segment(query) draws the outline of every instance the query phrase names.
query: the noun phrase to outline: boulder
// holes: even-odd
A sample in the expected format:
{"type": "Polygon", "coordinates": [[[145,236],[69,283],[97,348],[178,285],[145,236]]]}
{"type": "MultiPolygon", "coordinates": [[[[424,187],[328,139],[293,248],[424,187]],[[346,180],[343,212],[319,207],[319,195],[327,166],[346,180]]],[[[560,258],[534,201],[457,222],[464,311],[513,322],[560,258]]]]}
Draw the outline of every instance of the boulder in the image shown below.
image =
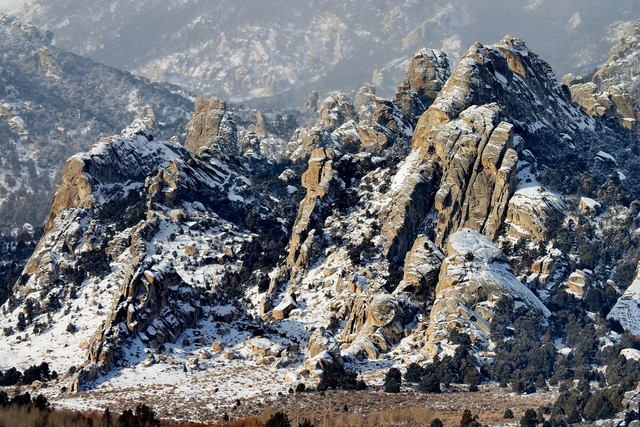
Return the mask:
{"type": "Polygon", "coordinates": [[[287,318],[291,312],[293,310],[297,308],[297,305],[294,299],[290,296],[286,296],[272,311],[272,315],[275,321],[282,320],[287,318]]]}
{"type": "Polygon", "coordinates": [[[586,270],[576,270],[570,274],[566,284],[569,291],[579,298],[583,298],[588,290],[592,286],[594,279],[593,271],[586,270]]]}

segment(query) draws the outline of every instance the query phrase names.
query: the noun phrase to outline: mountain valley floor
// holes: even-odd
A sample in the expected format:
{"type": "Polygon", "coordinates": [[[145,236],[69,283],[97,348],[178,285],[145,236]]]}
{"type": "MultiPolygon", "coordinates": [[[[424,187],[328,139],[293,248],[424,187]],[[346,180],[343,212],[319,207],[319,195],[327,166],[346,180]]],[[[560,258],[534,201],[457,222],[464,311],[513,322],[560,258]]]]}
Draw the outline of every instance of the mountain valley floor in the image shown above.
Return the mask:
{"type": "MultiPolygon", "coordinates": [[[[316,427],[335,425],[363,426],[372,425],[428,426],[436,417],[446,426],[457,426],[464,410],[469,409],[480,425],[517,425],[527,409],[535,409],[542,405],[554,403],[558,396],[557,387],[552,387],[547,391],[520,395],[512,392],[510,388],[501,388],[495,383],[480,386],[478,392],[469,392],[468,386],[455,384],[439,393],[419,393],[412,388],[404,387],[400,393],[385,393],[380,386],[371,386],[365,391],[349,391],[331,390],[325,391],[262,393],[248,398],[224,399],[212,390],[185,399],[183,394],[175,391],[175,387],[163,389],[159,386],[142,388],[134,386],[128,389],[100,388],[50,399],[54,408],[77,410],[83,412],[94,410],[102,412],[107,406],[114,415],[142,403],[150,405],[160,419],[188,422],[220,423],[227,414],[230,421],[249,418],[266,420],[276,412],[283,412],[287,414],[292,425],[298,425],[307,417],[316,427]],[[504,412],[510,408],[515,418],[504,419],[504,412]]],[[[52,388],[35,390],[31,387],[12,387],[10,395],[28,391],[34,396],[39,393],[50,394],[52,388]]]]}

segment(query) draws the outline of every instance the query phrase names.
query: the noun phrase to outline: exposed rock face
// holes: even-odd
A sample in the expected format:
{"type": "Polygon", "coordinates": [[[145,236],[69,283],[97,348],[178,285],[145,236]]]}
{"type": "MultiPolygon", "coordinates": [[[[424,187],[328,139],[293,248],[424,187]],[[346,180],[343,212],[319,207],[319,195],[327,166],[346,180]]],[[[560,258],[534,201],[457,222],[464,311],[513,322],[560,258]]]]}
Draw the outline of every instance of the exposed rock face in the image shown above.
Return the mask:
{"type": "Polygon", "coordinates": [[[308,170],[302,175],[302,184],[307,190],[307,194],[301,203],[293,229],[289,247],[289,253],[286,263],[288,267],[292,269],[292,279],[297,272],[302,273],[308,268],[314,247],[314,239],[321,237],[316,235],[317,230],[321,230],[326,209],[322,206],[329,202],[331,198],[336,196],[336,192],[343,188],[344,184],[333,167],[334,151],[320,148],[313,151],[310,158],[308,170]]]}
{"type": "Polygon", "coordinates": [[[509,235],[517,239],[523,238],[541,242],[548,238],[546,223],[548,219],[561,212],[565,206],[564,202],[554,193],[546,191],[542,191],[523,189],[517,190],[509,202],[506,217],[506,221],[509,226],[508,231],[509,235]]]}
{"type": "Polygon", "coordinates": [[[185,143],[185,147],[195,153],[200,154],[206,149],[228,155],[233,155],[238,153],[237,131],[235,123],[227,109],[226,102],[217,98],[206,99],[200,96],[196,97],[195,112],[189,124],[190,132],[185,143]]]}
{"type": "Polygon", "coordinates": [[[517,153],[513,148],[513,125],[499,121],[497,108],[487,107],[469,108],[461,113],[458,120],[449,123],[435,138],[434,149],[445,167],[439,189],[435,196],[435,207],[438,211],[436,244],[442,248],[450,233],[462,227],[469,227],[494,239],[506,213],[508,201],[511,197],[517,184],[516,175],[517,153]]]}
{"type": "Polygon", "coordinates": [[[620,322],[620,323],[624,329],[629,331],[634,335],[640,335],[640,264],[637,268],[636,278],[619,299],[613,307],[607,316],[607,319],[614,319],[620,322]]]}
{"type": "Polygon", "coordinates": [[[593,273],[591,270],[580,270],[578,269],[571,273],[567,281],[567,287],[569,290],[571,292],[579,298],[584,297],[592,285],[594,280],[593,273]]]}
{"type": "Polygon", "coordinates": [[[622,126],[635,132],[640,132],[640,106],[640,85],[636,77],[640,69],[638,60],[640,53],[640,21],[636,21],[625,33],[614,47],[610,51],[606,63],[601,66],[589,81],[580,76],[567,75],[562,79],[562,83],[568,86],[571,92],[573,100],[579,104],[589,115],[596,116],[616,117],[622,126]]]}
{"type": "Polygon", "coordinates": [[[147,345],[156,348],[166,342],[174,343],[183,331],[194,326],[201,316],[202,312],[199,303],[200,294],[197,290],[185,284],[173,268],[165,264],[155,264],[150,258],[144,258],[137,264],[130,265],[116,295],[113,306],[108,317],[91,339],[89,351],[89,361],[102,364],[107,369],[117,361],[124,341],[139,335],[147,345]]]}
{"type": "Polygon", "coordinates": [[[640,119],[640,109],[633,98],[618,86],[611,86],[605,91],[601,91],[597,85],[593,82],[579,83],[580,79],[573,78],[573,76],[569,75],[563,78],[563,84],[567,84],[571,92],[573,101],[577,102],[590,116],[597,116],[616,117],[619,121],[621,125],[630,130],[638,132],[640,119]]]}
{"type": "Polygon", "coordinates": [[[288,155],[290,159],[295,161],[303,159],[311,155],[313,150],[329,146],[332,141],[330,134],[322,125],[318,124],[306,129],[297,129],[292,137],[290,142],[287,147],[288,155]]]}
{"type": "Polygon", "coordinates": [[[415,125],[422,114],[433,102],[450,75],[449,62],[445,54],[440,51],[429,49],[422,49],[413,55],[410,67],[402,84],[396,93],[394,102],[399,106],[403,114],[408,117],[412,125],[415,125]]]}
{"type": "Polygon", "coordinates": [[[625,33],[614,47],[609,52],[607,62],[601,66],[594,76],[592,81],[602,89],[608,88],[612,86],[618,86],[631,95],[637,103],[640,103],[640,83],[637,78],[640,68],[638,60],[640,53],[640,21],[636,21],[625,33]]]}
{"type": "Polygon", "coordinates": [[[376,359],[380,353],[388,352],[392,345],[398,342],[402,336],[404,329],[402,321],[403,311],[399,303],[393,296],[386,294],[378,295],[364,295],[354,300],[341,340],[348,345],[347,351],[359,359],[363,358],[376,359]]]}
{"type": "Polygon", "coordinates": [[[423,235],[418,235],[414,242],[411,250],[406,255],[404,262],[404,272],[403,279],[393,293],[396,294],[403,292],[407,292],[411,294],[419,300],[432,301],[435,297],[435,290],[438,280],[441,264],[445,256],[435,245],[423,235]]]}
{"type": "Polygon", "coordinates": [[[507,258],[489,238],[471,229],[464,229],[453,234],[449,240],[447,253],[448,257],[443,262],[426,338],[428,342],[421,352],[432,359],[442,350],[443,341],[447,340],[454,328],[460,332],[467,332],[478,347],[487,345],[493,314],[492,308],[499,298],[505,296],[515,302],[523,303],[529,310],[538,310],[547,317],[550,312],[535,295],[514,276],[510,269],[507,258]]]}
{"type": "Polygon", "coordinates": [[[303,108],[303,111],[309,111],[315,113],[318,111],[318,102],[319,96],[317,92],[316,91],[312,91],[308,96],[308,98],[303,108]]]}
{"type": "Polygon", "coordinates": [[[319,116],[320,122],[324,125],[327,130],[332,131],[336,129],[341,125],[350,120],[358,121],[355,113],[354,106],[345,94],[340,92],[335,92],[323,101],[319,109],[319,116]]]}

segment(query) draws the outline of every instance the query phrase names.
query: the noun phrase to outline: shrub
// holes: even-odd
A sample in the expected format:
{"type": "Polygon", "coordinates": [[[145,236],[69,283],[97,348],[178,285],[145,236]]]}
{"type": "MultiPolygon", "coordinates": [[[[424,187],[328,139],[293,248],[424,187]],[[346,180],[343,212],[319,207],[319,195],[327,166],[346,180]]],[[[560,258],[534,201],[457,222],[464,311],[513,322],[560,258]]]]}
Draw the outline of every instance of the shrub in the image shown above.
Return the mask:
{"type": "Polygon", "coordinates": [[[593,421],[611,418],[615,415],[616,411],[611,401],[607,398],[603,392],[597,392],[588,401],[584,408],[583,415],[586,420],[593,421]]]}
{"type": "Polygon", "coordinates": [[[444,427],[443,423],[442,422],[439,418],[436,418],[431,422],[430,427],[444,427]]]}
{"type": "Polygon", "coordinates": [[[19,406],[26,406],[30,404],[31,404],[31,398],[30,393],[26,392],[24,394],[20,394],[16,395],[12,398],[11,403],[12,404],[19,406]]]}
{"type": "Polygon", "coordinates": [[[12,386],[18,384],[21,380],[23,375],[19,370],[18,372],[14,366],[5,372],[0,376],[0,386],[12,386]]]}
{"type": "Polygon", "coordinates": [[[479,424],[476,420],[477,417],[474,417],[469,409],[465,409],[463,412],[460,423],[460,427],[481,427],[480,422],[479,424]]]}
{"type": "Polygon", "coordinates": [[[276,412],[265,422],[264,427],[291,427],[288,417],[285,413],[281,412],[276,412]]]}
{"type": "Polygon", "coordinates": [[[404,376],[405,382],[412,383],[419,383],[422,379],[426,371],[418,364],[413,361],[408,367],[406,372],[404,376]]]}
{"type": "Polygon", "coordinates": [[[352,371],[345,371],[344,367],[339,363],[335,362],[330,364],[324,369],[317,387],[317,391],[324,391],[328,389],[358,390],[361,385],[357,378],[357,374],[352,371]]]}
{"type": "Polygon", "coordinates": [[[396,379],[392,378],[385,382],[384,387],[384,391],[388,393],[399,393],[400,391],[400,386],[396,380],[396,379]]]}
{"type": "Polygon", "coordinates": [[[25,370],[23,375],[22,382],[24,384],[31,384],[35,381],[48,381],[50,377],[49,367],[46,362],[42,362],[39,366],[34,365],[30,367],[25,370]]]}
{"type": "Polygon", "coordinates": [[[531,409],[527,409],[523,417],[520,421],[520,426],[523,427],[535,427],[539,422],[537,418],[537,415],[535,410],[531,409]]]}
{"type": "Polygon", "coordinates": [[[429,375],[425,375],[418,385],[418,391],[425,393],[441,393],[441,389],[439,380],[435,376],[429,375]]]}
{"type": "Polygon", "coordinates": [[[503,419],[513,419],[514,417],[513,411],[509,408],[507,408],[504,413],[503,415],[503,419]]]}

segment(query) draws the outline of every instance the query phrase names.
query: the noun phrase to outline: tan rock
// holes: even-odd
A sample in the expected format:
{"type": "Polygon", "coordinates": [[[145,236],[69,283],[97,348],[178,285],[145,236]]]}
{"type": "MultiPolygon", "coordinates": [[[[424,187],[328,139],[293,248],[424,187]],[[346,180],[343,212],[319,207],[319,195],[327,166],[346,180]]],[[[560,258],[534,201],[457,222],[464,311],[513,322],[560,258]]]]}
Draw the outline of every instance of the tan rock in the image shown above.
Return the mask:
{"type": "Polygon", "coordinates": [[[185,142],[185,147],[191,151],[198,154],[202,153],[205,149],[230,155],[238,153],[237,133],[235,123],[227,110],[226,102],[218,98],[205,99],[201,96],[197,96],[195,104],[195,111],[188,126],[190,131],[185,142]]]}
{"type": "Polygon", "coordinates": [[[340,92],[335,92],[324,100],[321,105],[319,111],[319,117],[320,121],[328,131],[332,131],[336,129],[344,123],[350,120],[358,121],[357,120],[355,109],[353,105],[345,94],[340,92]]]}
{"type": "Polygon", "coordinates": [[[272,311],[272,315],[275,321],[286,319],[290,315],[291,311],[297,308],[297,305],[294,299],[290,296],[286,296],[272,311]]]}
{"type": "Polygon", "coordinates": [[[567,288],[573,293],[580,298],[582,298],[590,287],[592,286],[594,279],[593,273],[589,270],[581,270],[577,269],[569,275],[569,277],[567,280],[567,288]]]}
{"type": "Polygon", "coordinates": [[[186,213],[184,209],[175,209],[171,211],[171,218],[175,221],[185,221],[187,218],[187,211],[186,213]]]}
{"type": "Polygon", "coordinates": [[[437,95],[444,85],[450,75],[449,63],[447,57],[443,52],[430,49],[422,49],[413,55],[411,63],[402,85],[398,87],[394,102],[399,105],[403,114],[408,117],[411,123],[415,125],[418,119],[422,114],[433,102],[437,95]]]}
{"type": "Polygon", "coordinates": [[[291,269],[292,273],[291,279],[295,281],[298,273],[306,271],[314,254],[315,242],[315,230],[313,226],[313,218],[322,210],[321,203],[324,198],[341,190],[342,182],[339,178],[337,172],[333,170],[333,150],[327,149],[315,149],[310,157],[308,169],[302,176],[302,184],[307,190],[307,194],[301,203],[293,229],[289,245],[289,254],[286,261],[287,266],[291,269]]]}
{"type": "Polygon", "coordinates": [[[318,111],[318,102],[319,96],[317,92],[316,91],[312,91],[308,96],[308,98],[303,108],[303,111],[309,111],[314,112],[314,113],[318,111]]]}
{"type": "Polygon", "coordinates": [[[444,255],[436,246],[423,235],[418,235],[414,242],[411,251],[407,252],[404,264],[404,272],[403,279],[394,292],[394,294],[402,292],[409,292],[419,300],[431,300],[435,295],[435,290],[441,265],[444,255]]]}
{"type": "Polygon", "coordinates": [[[443,263],[428,326],[425,337],[427,342],[421,351],[423,355],[432,358],[441,351],[441,347],[453,330],[468,333],[474,342],[487,344],[493,315],[492,307],[499,298],[506,297],[513,301],[518,300],[531,310],[540,310],[544,315],[549,316],[549,311],[529,289],[515,278],[508,265],[508,260],[498,247],[487,237],[471,229],[464,229],[453,234],[449,240],[447,251],[448,256],[443,263]]]}

